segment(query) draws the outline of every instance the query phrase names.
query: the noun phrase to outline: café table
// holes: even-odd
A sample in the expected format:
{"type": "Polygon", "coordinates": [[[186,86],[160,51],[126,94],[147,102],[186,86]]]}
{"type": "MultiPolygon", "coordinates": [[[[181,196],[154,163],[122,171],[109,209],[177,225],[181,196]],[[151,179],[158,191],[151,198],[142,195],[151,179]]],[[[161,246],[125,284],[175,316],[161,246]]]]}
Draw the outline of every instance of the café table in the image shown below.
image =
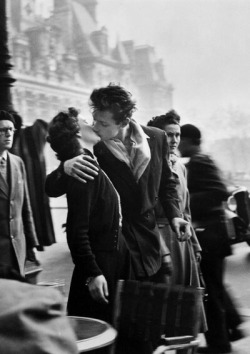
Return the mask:
{"type": "Polygon", "coordinates": [[[117,332],[111,325],[106,322],[93,318],[72,316],[68,316],[70,322],[75,332],[77,339],[77,346],[80,353],[89,352],[97,350],[104,348],[106,353],[112,352],[113,345],[117,336],[117,332]]]}

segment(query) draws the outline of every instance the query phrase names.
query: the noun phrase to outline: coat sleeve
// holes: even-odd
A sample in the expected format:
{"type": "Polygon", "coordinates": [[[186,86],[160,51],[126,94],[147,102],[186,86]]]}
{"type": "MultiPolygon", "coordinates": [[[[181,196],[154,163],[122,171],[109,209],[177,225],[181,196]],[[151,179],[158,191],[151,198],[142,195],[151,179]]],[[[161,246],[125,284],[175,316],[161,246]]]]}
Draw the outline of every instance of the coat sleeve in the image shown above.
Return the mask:
{"type": "Polygon", "coordinates": [[[163,139],[162,160],[163,158],[162,168],[162,172],[160,185],[159,196],[162,206],[167,217],[170,221],[176,217],[181,217],[179,206],[178,197],[176,186],[177,188],[177,183],[176,178],[172,172],[168,163],[169,152],[166,134],[164,134],[163,139]]]}
{"type": "Polygon", "coordinates": [[[61,163],[58,168],[48,175],[47,175],[45,183],[45,190],[46,194],[50,197],[59,197],[65,194],[66,192],[66,185],[67,177],[63,169],[63,163],[61,163]]]}
{"type": "Polygon", "coordinates": [[[25,167],[23,161],[21,161],[21,168],[23,177],[24,185],[24,197],[22,209],[22,216],[24,231],[25,236],[28,249],[32,248],[39,245],[39,244],[36,233],[35,228],[32,211],[31,207],[29,194],[28,190],[26,172],[25,167]]]}
{"type": "Polygon", "coordinates": [[[201,155],[191,159],[187,166],[188,172],[188,186],[190,193],[190,206],[192,213],[192,218],[195,220],[203,218],[214,209],[221,206],[222,201],[226,199],[228,195],[226,187],[221,177],[220,172],[216,165],[209,157],[205,155],[201,155]]]}
{"type": "Polygon", "coordinates": [[[90,181],[86,184],[76,181],[72,181],[67,192],[69,213],[68,221],[72,225],[67,225],[67,229],[70,228],[71,232],[67,235],[73,261],[76,265],[81,267],[82,271],[83,277],[97,276],[103,274],[97,263],[91,243],[90,237],[92,237],[92,244],[99,241],[94,239],[96,235],[90,235],[90,229],[91,215],[93,207],[93,203],[95,202],[95,195],[96,181],[90,181]]]}

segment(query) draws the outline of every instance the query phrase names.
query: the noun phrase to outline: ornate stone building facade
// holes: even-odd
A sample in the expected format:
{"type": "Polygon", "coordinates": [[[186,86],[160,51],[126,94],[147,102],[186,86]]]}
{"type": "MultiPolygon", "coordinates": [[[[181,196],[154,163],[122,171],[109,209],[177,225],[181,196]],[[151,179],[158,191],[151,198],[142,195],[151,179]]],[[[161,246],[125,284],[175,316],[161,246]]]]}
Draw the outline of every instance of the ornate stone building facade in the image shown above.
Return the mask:
{"type": "Polygon", "coordinates": [[[138,102],[138,109],[137,117],[142,123],[146,123],[152,116],[166,111],[172,108],[172,86],[168,83],[164,74],[163,61],[156,58],[153,46],[136,46],[133,40],[125,41],[118,41],[114,48],[110,48],[108,34],[106,28],[98,25],[97,20],[98,0],[56,0],[52,1],[26,0],[7,0],[9,17],[9,46],[14,66],[13,75],[17,80],[13,88],[13,101],[15,110],[22,116],[26,124],[30,124],[36,119],[50,120],[60,109],[72,106],[80,108],[83,115],[89,116],[87,101],[92,90],[96,87],[105,86],[110,82],[116,82],[129,89],[138,102]],[[51,7],[50,16],[48,11],[51,7]]]}

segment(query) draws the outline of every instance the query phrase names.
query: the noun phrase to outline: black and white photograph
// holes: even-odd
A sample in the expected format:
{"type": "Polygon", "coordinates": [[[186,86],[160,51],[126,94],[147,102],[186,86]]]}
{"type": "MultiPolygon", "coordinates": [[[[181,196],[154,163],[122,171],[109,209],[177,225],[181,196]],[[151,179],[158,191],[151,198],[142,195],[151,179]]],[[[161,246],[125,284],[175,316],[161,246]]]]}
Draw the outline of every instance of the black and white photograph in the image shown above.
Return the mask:
{"type": "Polygon", "coordinates": [[[249,354],[250,340],[250,9],[250,0],[0,0],[0,354],[75,354],[79,353],[108,354],[249,354]]]}

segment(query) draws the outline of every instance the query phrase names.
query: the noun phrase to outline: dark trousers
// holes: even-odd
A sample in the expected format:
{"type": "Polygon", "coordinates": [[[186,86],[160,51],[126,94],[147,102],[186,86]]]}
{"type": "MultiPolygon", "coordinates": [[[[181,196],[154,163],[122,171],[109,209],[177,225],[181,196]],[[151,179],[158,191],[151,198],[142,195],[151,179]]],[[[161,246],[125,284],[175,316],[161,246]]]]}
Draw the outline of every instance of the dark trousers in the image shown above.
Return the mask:
{"type": "Polygon", "coordinates": [[[223,232],[223,227],[219,224],[215,224],[215,225],[208,227],[201,232],[197,232],[197,236],[202,248],[201,270],[205,281],[207,295],[206,312],[208,330],[205,334],[206,340],[208,345],[220,350],[229,350],[231,346],[229,339],[229,330],[237,327],[241,323],[241,319],[233,302],[229,294],[226,289],[223,281],[224,277],[224,260],[226,256],[230,254],[230,247],[227,239],[223,232]]]}
{"type": "MultiPolygon", "coordinates": [[[[14,270],[20,274],[20,270],[16,256],[15,252],[14,251],[10,235],[5,234],[1,234],[0,237],[1,237],[0,246],[1,253],[0,254],[0,265],[6,267],[10,267],[10,269],[14,270]]],[[[1,233],[1,229],[0,231],[1,233]]]]}
{"type": "Polygon", "coordinates": [[[226,290],[224,294],[224,304],[226,311],[226,322],[228,330],[232,330],[236,329],[242,322],[242,319],[240,315],[237,310],[237,308],[233,300],[227,290],[226,290]]]}
{"type": "Polygon", "coordinates": [[[211,258],[203,257],[201,264],[201,268],[204,278],[206,284],[208,297],[206,311],[208,330],[205,334],[206,340],[208,345],[222,350],[230,349],[229,330],[237,327],[242,321],[232,300],[223,283],[224,267],[224,258],[211,258]]]}
{"type": "Polygon", "coordinates": [[[226,319],[226,311],[224,303],[224,295],[226,292],[223,282],[223,258],[203,256],[201,263],[201,270],[203,274],[204,280],[206,284],[206,288],[208,296],[206,307],[206,314],[207,318],[208,330],[205,334],[206,340],[209,346],[224,350],[230,348],[230,344],[228,335],[226,319]]]}

